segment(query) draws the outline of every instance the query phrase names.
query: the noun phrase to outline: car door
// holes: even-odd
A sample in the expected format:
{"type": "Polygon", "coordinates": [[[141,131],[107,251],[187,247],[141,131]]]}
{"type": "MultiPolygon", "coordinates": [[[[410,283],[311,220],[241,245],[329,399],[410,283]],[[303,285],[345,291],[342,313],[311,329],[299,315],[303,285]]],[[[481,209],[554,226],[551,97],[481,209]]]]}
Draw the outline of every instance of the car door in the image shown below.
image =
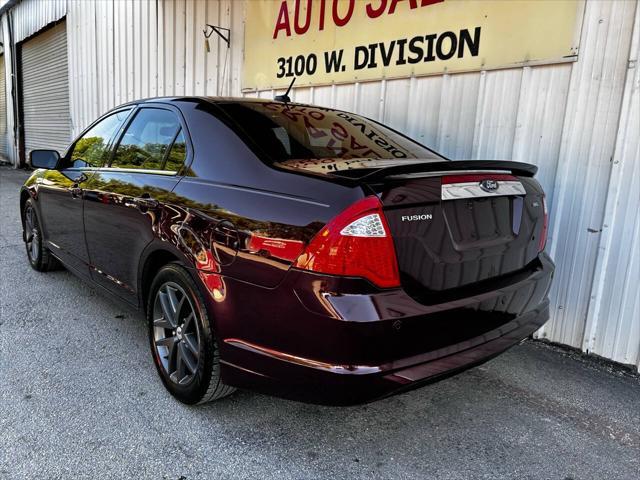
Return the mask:
{"type": "Polygon", "coordinates": [[[89,276],[89,258],[85,241],[83,224],[84,188],[87,183],[106,157],[111,141],[131,111],[130,107],[110,113],[93,124],[75,141],[61,160],[60,167],[56,170],[47,171],[38,188],[38,196],[44,232],[48,247],[71,268],[81,275],[89,276]]]}
{"type": "Polygon", "coordinates": [[[162,211],[179,179],[178,174],[187,157],[184,125],[179,111],[173,107],[156,104],[145,104],[134,112],[113,148],[111,161],[96,172],[88,183],[84,215],[86,241],[92,265],[91,273],[93,280],[132,304],[137,304],[137,282],[139,262],[144,249],[153,240],[162,211]]]}

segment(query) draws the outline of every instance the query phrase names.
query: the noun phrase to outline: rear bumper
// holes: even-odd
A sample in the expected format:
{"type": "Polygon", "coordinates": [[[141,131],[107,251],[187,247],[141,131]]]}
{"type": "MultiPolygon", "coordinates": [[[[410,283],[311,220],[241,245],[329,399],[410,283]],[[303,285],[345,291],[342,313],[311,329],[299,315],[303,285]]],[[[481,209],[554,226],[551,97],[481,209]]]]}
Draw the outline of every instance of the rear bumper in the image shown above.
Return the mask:
{"type": "Polygon", "coordinates": [[[243,297],[244,315],[237,319],[245,325],[230,323],[218,326],[219,332],[223,380],[228,384],[313,403],[342,405],[362,403],[435,381],[488,360],[529,336],[549,319],[548,292],[554,264],[542,253],[539,267],[515,283],[468,297],[433,305],[423,305],[410,298],[402,290],[331,294],[338,291],[363,290],[360,284],[335,286],[331,280],[295,276],[261,298],[259,290],[243,297]],[[274,303],[274,297],[284,296],[294,294],[297,301],[288,304],[282,312],[259,308],[261,302],[274,303]]]}
{"type": "Polygon", "coordinates": [[[271,372],[272,376],[223,361],[232,384],[291,399],[327,405],[348,405],[362,403],[421,386],[467,369],[489,360],[529,336],[544,324],[549,315],[547,302],[541,308],[527,313],[500,328],[467,342],[420,355],[384,364],[363,366],[353,365],[333,365],[299,357],[292,360],[288,354],[271,350],[265,351],[263,347],[233,342],[234,346],[244,349],[250,354],[262,357],[259,361],[261,372],[271,372]]]}

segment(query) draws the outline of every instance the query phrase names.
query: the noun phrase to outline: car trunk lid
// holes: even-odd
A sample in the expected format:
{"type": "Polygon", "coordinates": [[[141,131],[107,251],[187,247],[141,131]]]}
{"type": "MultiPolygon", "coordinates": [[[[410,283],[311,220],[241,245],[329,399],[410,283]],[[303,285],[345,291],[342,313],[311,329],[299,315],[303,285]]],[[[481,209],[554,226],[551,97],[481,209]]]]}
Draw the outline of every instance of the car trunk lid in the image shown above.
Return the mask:
{"type": "Polygon", "coordinates": [[[409,170],[377,171],[364,177],[366,184],[380,196],[387,221],[393,238],[403,287],[415,298],[427,302],[433,301],[433,296],[478,286],[490,280],[516,273],[535,262],[538,254],[545,221],[543,192],[539,184],[532,177],[536,170],[534,166],[509,162],[473,162],[442,162],[439,172],[432,163],[417,169],[412,165],[409,170]]]}

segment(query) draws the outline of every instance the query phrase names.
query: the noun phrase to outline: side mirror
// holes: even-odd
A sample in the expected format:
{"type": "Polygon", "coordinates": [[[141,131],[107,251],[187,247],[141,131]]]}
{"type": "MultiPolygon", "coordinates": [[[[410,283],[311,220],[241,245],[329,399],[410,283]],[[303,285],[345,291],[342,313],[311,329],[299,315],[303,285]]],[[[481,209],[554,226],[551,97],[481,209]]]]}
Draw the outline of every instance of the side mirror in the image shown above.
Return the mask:
{"type": "Polygon", "coordinates": [[[58,164],[59,164],[60,156],[58,152],[54,150],[31,150],[29,157],[29,162],[32,168],[39,168],[52,170],[57,168],[58,164]]]}

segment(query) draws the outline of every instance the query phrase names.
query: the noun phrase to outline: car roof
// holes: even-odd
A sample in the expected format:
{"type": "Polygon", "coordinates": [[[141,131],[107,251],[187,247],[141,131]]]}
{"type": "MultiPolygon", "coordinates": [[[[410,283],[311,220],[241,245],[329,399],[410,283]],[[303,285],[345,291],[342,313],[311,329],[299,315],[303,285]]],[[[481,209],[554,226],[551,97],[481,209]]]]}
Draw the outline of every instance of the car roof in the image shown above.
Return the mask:
{"type": "MultiPolygon", "coordinates": [[[[151,97],[135,100],[119,105],[114,108],[120,108],[125,106],[142,104],[146,103],[163,102],[194,101],[195,100],[216,104],[217,103],[268,103],[279,102],[279,100],[250,97],[229,97],[207,96],[162,96],[158,97],[151,97]]],[[[294,102],[288,102],[292,105],[309,106],[311,105],[294,102]]]]}

